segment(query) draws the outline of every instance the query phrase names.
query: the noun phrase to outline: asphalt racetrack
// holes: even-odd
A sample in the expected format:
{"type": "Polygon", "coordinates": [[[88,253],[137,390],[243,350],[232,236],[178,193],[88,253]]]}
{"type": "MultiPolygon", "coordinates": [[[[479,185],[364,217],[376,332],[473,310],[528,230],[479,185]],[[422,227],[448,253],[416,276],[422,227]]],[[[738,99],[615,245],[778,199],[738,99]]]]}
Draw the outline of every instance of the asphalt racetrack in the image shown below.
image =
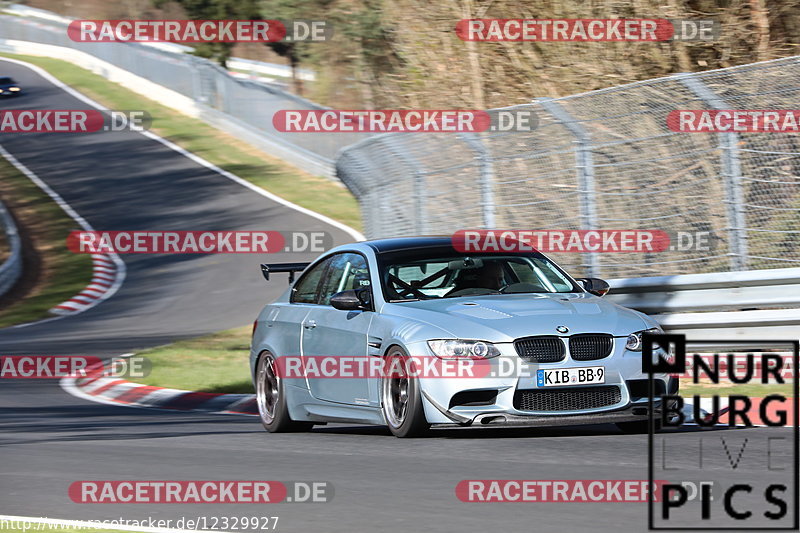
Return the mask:
{"type": "MultiPolygon", "coordinates": [[[[0,385],[0,514],[70,519],[172,519],[220,516],[279,517],[277,530],[297,532],[417,531],[502,532],[646,531],[648,507],[643,503],[465,503],[458,500],[454,487],[464,479],[647,479],[647,435],[622,435],[613,425],[547,429],[440,430],[428,439],[400,440],[381,427],[328,425],[304,434],[267,434],[255,417],[178,413],[104,405],[73,397],[49,380],[4,380],[0,385]],[[325,481],[334,485],[335,497],[328,503],[280,503],[272,505],[78,504],[69,500],[68,487],[77,480],[230,480],[325,481]]],[[[340,244],[353,239],[343,231],[261,196],[147,137],[127,131],[89,134],[30,134],[2,136],[0,144],[53,188],[97,230],[325,230],[340,244]]],[[[0,332],[0,354],[94,355],[107,357],[252,322],[260,307],[286,289],[284,275],[267,285],[257,267],[262,258],[244,254],[219,255],[126,255],[127,277],[117,295],[80,315],[0,332]]],[[[1,103],[15,109],[84,109],[88,106],[25,67],[0,60],[2,74],[14,77],[27,91],[23,97],[1,103]]],[[[762,483],[772,478],[764,452],[746,450],[737,468],[709,467],[708,479],[743,479],[762,483]]],[[[709,455],[723,454],[718,435],[723,435],[737,452],[744,438],[767,435],[792,438],[789,428],[705,432],[709,455]]],[[[690,461],[698,437],[696,430],[669,434],[669,443],[690,461]]],[[[304,261],[313,256],[275,254],[271,261],[304,261]]]]}

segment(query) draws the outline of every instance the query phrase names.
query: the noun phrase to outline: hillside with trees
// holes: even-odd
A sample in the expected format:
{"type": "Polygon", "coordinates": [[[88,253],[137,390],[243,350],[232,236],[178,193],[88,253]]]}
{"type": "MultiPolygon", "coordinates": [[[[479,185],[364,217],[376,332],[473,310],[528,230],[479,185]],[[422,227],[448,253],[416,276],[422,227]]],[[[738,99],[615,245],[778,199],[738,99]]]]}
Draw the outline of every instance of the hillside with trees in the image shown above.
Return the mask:
{"type": "Polygon", "coordinates": [[[318,80],[312,85],[295,82],[293,90],[329,106],[347,108],[490,108],[526,102],[532,97],[561,96],[681,72],[696,72],[800,54],[800,3],[796,0],[620,0],[555,2],[548,0],[345,0],[132,0],[122,3],[82,2],[80,8],[67,1],[33,0],[29,4],[73,16],[89,18],[175,18],[176,12],[192,18],[246,18],[327,20],[334,28],[333,40],[323,43],[276,43],[269,45],[206,45],[197,52],[222,62],[231,54],[314,69],[318,80]],[[455,23],[464,18],[632,18],[715,19],[722,26],[718,41],[711,42],[464,42],[455,35],[455,23]]]}

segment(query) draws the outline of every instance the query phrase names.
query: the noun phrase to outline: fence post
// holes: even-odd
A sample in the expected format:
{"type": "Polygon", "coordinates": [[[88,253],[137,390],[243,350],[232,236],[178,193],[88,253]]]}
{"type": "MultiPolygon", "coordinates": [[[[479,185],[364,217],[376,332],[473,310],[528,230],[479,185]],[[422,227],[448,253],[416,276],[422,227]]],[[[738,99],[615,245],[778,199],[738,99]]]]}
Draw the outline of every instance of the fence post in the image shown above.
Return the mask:
{"type": "Polygon", "coordinates": [[[483,225],[485,229],[490,229],[495,228],[496,223],[495,216],[495,207],[493,186],[494,176],[493,162],[489,151],[478,134],[472,133],[464,133],[459,135],[462,140],[474,151],[479,162],[481,202],[483,225]]]}
{"type": "Polygon", "coordinates": [[[375,184],[363,176],[372,176],[372,163],[364,158],[360,150],[339,151],[335,163],[335,175],[356,198],[364,225],[364,235],[369,239],[382,235],[382,219],[378,214],[387,207],[382,202],[384,195],[377,195],[375,184]]]}
{"type": "Polygon", "coordinates": [[[192,90],[191,96],[195,102],[201,102],[201,86],[200,75],[198,67],[192,56],[187,55],[187,58],[183,59],[190,69],[191,83],[192,87],[191,92],[192,90]]]}
{"type": "MultiPolygon", "coordinates": [[[[574,136],[576,145],[575,152],[580,211],[581,229],[586,230],[597,230],[597,216],[595,190],[595,179],[591,141],[591,136],[576,119],[569,114],[557,101],[551,98],[539,98],[535,100],[574,136]]],[[[586,265],[588,276],[593,277],[599,275],[599,265],[597,253],[586,253],[586,265]]]]}
{"type": "Polygon", "coordinates": [[[227,85],[226,80],[223,76],[215,76],[215,82],[217,98],[217,109],[225,113],[229,113],[229,102],[227,94],[227,85]]]}
{"type": "MultiPolygon", "coordinates": [[[[736,271],[748,270],[748,252],[747,247],[746,224],[743,209],[743,197],[741,181],[741,171],[739,143],[739,136],[733,132],[717,133],[720,150],[720,160],[725,198],[729,240],[729,248],[731,259],[731,270],[736,271]]],[[[717,95],[697,77],[691,73],[685,73],[676,75],[681,83],[712,109],[716,110],[729,109],[724,100],[717,95]]]]}

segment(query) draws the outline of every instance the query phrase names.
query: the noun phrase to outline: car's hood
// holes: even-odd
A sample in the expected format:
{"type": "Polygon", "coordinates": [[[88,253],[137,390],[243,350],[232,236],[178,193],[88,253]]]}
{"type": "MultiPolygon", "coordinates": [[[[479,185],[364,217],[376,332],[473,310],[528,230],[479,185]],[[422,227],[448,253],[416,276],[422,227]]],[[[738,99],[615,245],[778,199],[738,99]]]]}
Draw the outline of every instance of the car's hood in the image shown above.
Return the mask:
{"type": "Polygon", "coordinates": [[[516,338],[533,335],[558,335],[557,326],[567,326],[569,335],[580,333],[609,333],[616,336],[625,336],[633,332],[651,327],[640,314],[587,293],[573,294],[540,294],[536,293],[461,297],[388,304],[383,313],[420,320],[439,327],[456,337],[488,340],[496,342],[507,342],[516,338]]]}

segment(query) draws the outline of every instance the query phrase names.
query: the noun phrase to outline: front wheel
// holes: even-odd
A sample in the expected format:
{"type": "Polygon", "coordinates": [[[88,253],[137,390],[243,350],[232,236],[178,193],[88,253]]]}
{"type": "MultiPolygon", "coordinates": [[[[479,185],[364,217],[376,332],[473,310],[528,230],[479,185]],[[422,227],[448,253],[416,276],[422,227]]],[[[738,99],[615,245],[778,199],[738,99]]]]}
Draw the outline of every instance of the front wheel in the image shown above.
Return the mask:
{"type": "Polygon", "coordinates": [[[308,431],[314,423],[293,421],[289,415],[283,381],[280,377],[274,356],[267,352],[259,360],[256,373],[256,395],[258,410],[262,425],[271,433],[298,431],[308,431]]]}
{"type": "Polygon", "coordinates": [[[408,368],[409,357],[399,346],[392,347],[386,357],[386,365],[383,367],[389,370],[381,379],[381,404],[383,416],[391,432],[396,436],[402,438],[424,436],[429,431],[430,426],[425,417],[418,380],[411,375],[408,368]]]}

